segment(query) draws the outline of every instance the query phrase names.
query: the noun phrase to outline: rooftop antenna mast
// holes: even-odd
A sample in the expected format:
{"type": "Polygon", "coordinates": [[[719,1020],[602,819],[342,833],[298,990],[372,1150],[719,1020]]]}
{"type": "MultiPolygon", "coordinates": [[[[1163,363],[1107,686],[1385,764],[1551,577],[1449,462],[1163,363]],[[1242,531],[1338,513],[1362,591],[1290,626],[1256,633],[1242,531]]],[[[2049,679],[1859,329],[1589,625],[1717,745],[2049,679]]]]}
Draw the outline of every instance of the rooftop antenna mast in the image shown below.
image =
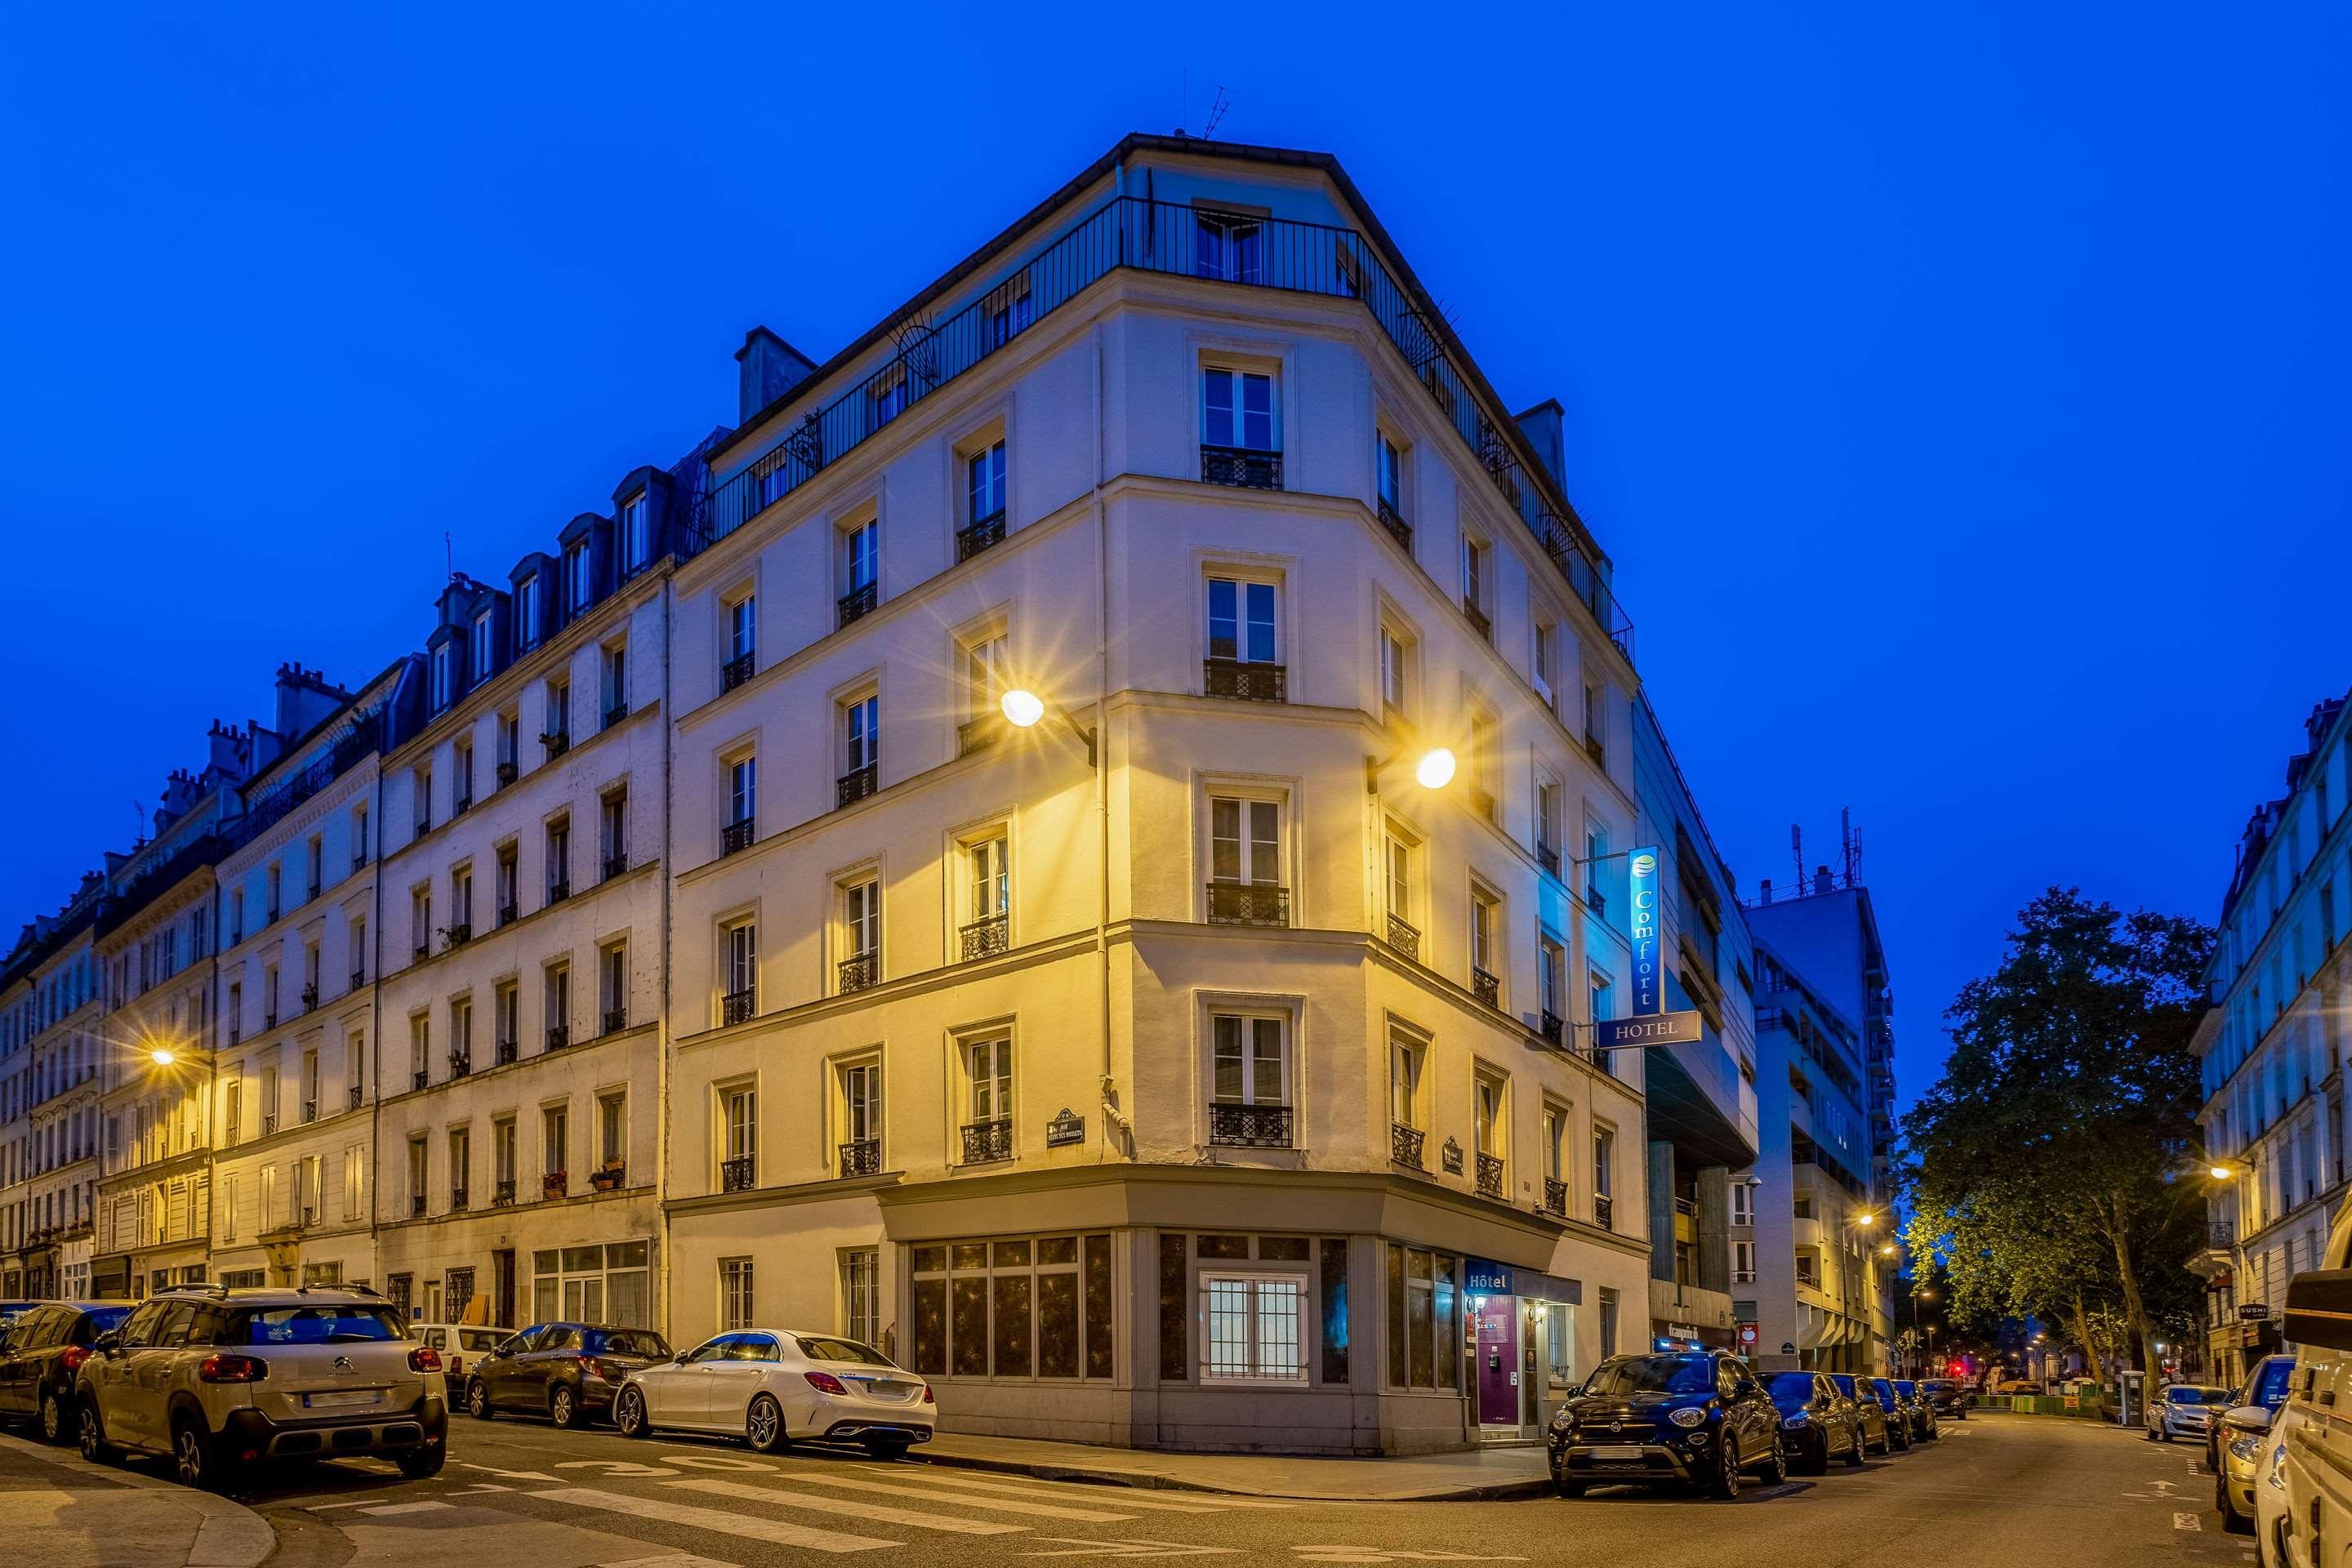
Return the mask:
{"type": "Polygon", "coordinates": [[[456,575],[454,569],[454,550],[451,533],[445,531],[445,569],[449,579],[454,580],[456,575]]]}
{"type": "Polygon", "coordinates": [[[1806,887],[1806,878],[1801,826],[1791,823],[1790,837],[1792,857],[1795,866],[1797,889],[1801,895],[1806,887]]]}
{"type": "Polygon", "coordinates": [[[1842,847],[1845,883],[1848,888],[1859,887],[1859,868],[1861,860],[1861,848],[1859,834],[1851,826],[1851,807],[1841,810],[1842,847]]]}
{"type": "Polygon", "coordinates": [[[1231,107],[1225,88],[1219,85],[1202,132],[1203,140],[1213,139],[1215,132],[1231,107]]]}

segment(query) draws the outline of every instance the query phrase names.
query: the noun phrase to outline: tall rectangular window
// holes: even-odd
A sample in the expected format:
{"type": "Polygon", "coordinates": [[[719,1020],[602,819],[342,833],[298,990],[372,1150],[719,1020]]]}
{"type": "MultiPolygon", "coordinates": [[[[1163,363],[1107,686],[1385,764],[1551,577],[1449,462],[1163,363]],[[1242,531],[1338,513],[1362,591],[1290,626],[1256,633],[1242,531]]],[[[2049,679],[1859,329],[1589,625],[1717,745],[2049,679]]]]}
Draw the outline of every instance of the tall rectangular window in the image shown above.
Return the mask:
{"type": "Polygon", "coordinates": [[[878,759],[878,696],[870,694],[843,704],[842,709],[844,773],[854,773],[875,765],[878,759]]]}
{"type": "Polygon", "coordinates": [[[647,497],[641,492],[623,504],[620,520],[624,566],[634,573],[646,564],[650,557],[649,513],[647,497]]]}
{"type": "Polygon", "coordinates": [[[1402,492],[1402,457],[1397,444],[1384,435],[1379,439],[1377,452],[1377,487],[1379,501],[1391,515],[1401,520],[1404,517],[1402,492]]]}
{"type": "Polygon", "coordinates": [[[1208,657],[1242,662],[1277,662],[1276,587],[1269,583],[1215,577],[1208,579],[1208,657]]]}
{"type": "Polygon", "coordinates": [[[604,647],[601,656],[601,666],[604,692],[604,724],[608,727],[625,719],[630,710],[630,695],[627,649],[625,641],[616,641],[604,647]]]}
{"type": "Polygon", "coordinates": [[[842,889],[845,947],[848,955],[860,956],[877,952],[879,944],[879,882],[870,879],[846,885],[842,889]]]}
{"type": "Polygon", "coordinates": [[[1245,883],[1264,886],[1278,884],[1281,880],[1280,808],[1277,802],[1213,796],[1211,803],[1212,848],[1212,877],[1219,881],[1245,883]]]}
{"type": "Polygon", "coordinates": [[[1263,282],[1262,226],[1258,218],[1244,216],[1202,211],[1195,213],[1195,276],[1255,285],[1263,282]]]}
{"type": "Polygon", "coordinates": [[[723,934],[724,971],[723,1022],[729,1023],[741,1022],[756,1014],[757,959],[757,922],[745,919],[725,927],[723,934]]]}
{"type": "Polygon", "coordinates": [[[838,1071],[841,1121],[844,1143],[853,1144],[878,1143],[882,1127],[882,1068],[878,1062],[865,1062],[843,1066],[838,1071]]]}
{"type": "Polygon", "coordinates": [[[724,1090],[721,1104],[722,1126],[722,1146],[725,1159],[730,1162],[751,1162],[757,1159],[757,1092],[754,1086],[744,1084],[724,1090]]]}
{"type": "Polygon", "coordinates": [[[542,1170],[548,1176],[558,1177],[568,1175],[568,1106],[555,1105],[542,1109],[542,1170]]]}
{"type": "Polygon", "coordinates": [[[844,1251],[840,1258],[842,1331],[848,1339],[867,1346],[880,1343],[880,1295],[878,1250],[859,1248],[844,1251]]]}
{"type": "Polygon", "coordinates": [[[1384,708],[1402,717],[1409,714],[1409,647],[1402,637],[1390,627],[1383,626],[1381,632],[1381,688],[1384,708]]]}
{"type": "Polygon", "coordinates": [[[1289,1104],[1287,1037],[1285,1020],[1276,1017],[1216,1015],[1213,1019],[1213,1100],[1217,1104],[1283,1106],[1289,1104]]]}
{"type": "Polygon", "coordinates": [[[748,753],[733,761],[729,769],[730,825],[749,825],[754,821],[756,809],[757,758],[748,753]]]}
{"type": "Polygon", "coordinates": [[[734,1258],[719,1260],[719,1326],[723,1331],[744,1331],[751,1328],[754,1321],[753,1261],[750,1258],[734,1258]]]}
{"type": "Polygon", "coordinates": [[[563,558],[569,611],[575,615],[585,609],[593,598],[593,563],[589,545],[583,541],[566,551],[563,558]]]}
{"type": "Polygon", "coordinates": [[[730,659],[750,658],[756,651],[757,604],[753,595],[746,594],[728,605],[730,659]]]}
{"type": "Polygon", "coordinates": [[[519,653],[536,647],[540,633],[540,579],[535,574],[522,579],[518,587],[515,605],[515,645],[519,653]]]}
{"type": "Polygon", "coordinates": [[[490,676],[495,652],[492,632],[492,613],[486,609],[475,618],[469,640],[469,651],[472,662],[473,679],[478,685],[490,676]]]}
{"type": "Polygon", "coordinates": [[[1013,1110],[1011,1102],[1013,1063],[1011,1041],[1003,1037],[969,1042],[965,1047],[967,1073],[971,1089],[970,1120],[975,1123],[987,1123],[1009,1118],[1013,1110]]]}
{"type": "Polygon", "coordinates": [[[554,902],[569,896],[571,885],[569,818],[567,815],[551,821],[546,827],[546,873],[549,903],[554,902]]]}
{"type": "Polygon", "coordinates": [[[1425,1058],[1424,1047],[1418,1041],[1401,1034],[1391,1036],[1390,1057],[1390,1103],[1392,1124],[1402,1128],[1414,1128],[1420,1125],[1419,1110],[1422,1078],[1425,1058]]]}
{"type": "Polygon", "coordinates": [[[878,576],[878,521],[870,519],[844,531],[842,543],[842,585],[845,595],[876,585],[878,576]]]}
{"type": "Polygon", "coordinates": [[[1002,515],[1006,508],[1005,444],[1001,440],[967,458],[968,501],[967,524],[976,524],[1002,515]]]}

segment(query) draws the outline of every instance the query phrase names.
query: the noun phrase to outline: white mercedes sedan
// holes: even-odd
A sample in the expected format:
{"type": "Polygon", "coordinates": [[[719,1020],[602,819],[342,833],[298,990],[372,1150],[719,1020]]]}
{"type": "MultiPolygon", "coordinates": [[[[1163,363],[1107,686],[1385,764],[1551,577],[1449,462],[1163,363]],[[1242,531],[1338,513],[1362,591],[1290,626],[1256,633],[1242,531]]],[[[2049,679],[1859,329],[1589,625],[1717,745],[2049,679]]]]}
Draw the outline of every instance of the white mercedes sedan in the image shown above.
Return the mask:
{"type": "Polygon", "coordinates": [[[667,1362],[630,1371],[614,1397],[614,1420],[623,1436],[641,1438],[660,1428],[740,1435],[755,1452],[775,1452],[798,1440],[862,1445],[875,1458],[894,1459],[933,1436],[936,1397],[926,1379],[898,1368],[877,1349],[838,1336],[786,1330],[752,1330],[721,1333],[667,1362]]]}

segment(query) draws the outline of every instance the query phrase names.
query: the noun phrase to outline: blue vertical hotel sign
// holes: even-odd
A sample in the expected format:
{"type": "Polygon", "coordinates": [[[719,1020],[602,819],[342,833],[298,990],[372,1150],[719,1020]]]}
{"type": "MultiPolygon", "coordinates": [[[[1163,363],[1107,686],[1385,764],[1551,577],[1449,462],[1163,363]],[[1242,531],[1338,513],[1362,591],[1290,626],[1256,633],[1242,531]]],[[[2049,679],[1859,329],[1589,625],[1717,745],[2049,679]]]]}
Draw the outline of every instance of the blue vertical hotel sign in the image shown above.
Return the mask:
{"type": "Polygon", "coordinates": [[[1637,1017],[1654,1016],[1662,1012],[1658,913],[1658,872],[1659,852],[1655,846],[1635,848],[1630,856],[1630,930],[1633,963],[1633,1004],[1631,1016],[1637,1017]]]}

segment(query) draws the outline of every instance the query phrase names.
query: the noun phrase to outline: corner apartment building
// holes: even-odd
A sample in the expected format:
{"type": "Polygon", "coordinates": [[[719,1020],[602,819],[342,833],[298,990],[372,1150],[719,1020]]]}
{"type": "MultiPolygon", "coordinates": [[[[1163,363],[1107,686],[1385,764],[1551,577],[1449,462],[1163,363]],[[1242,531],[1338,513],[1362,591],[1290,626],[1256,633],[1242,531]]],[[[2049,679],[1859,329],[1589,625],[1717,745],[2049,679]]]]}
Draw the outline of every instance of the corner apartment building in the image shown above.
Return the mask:
{"type": "Polygon", "coordinates": [[[501,586],[456,576],[438,599],[436,623],[394,702],[394,741],[383,762],[383,963],[375,1215],[383,1289],[427,1321],[461,1318],[512,1326],[559,1316],[656,1322],[661,1225],[656,1197],[663,1061],[670,545],[678,503],[699,486],[698,458],[670,471],[641,467],[614,489],[613,515],[582,514],[560,533],[556,552],[527,555],[501,586]]]}
{"type": "Polygon", "coordinates": [[[2352,924],[2352,831],[2345,806],[2352,798],[2352,724],[2345,697],[2315,704],[2305,721],[2305,748],[2287,762],[2284,794],[2254,808],[2242,835],[2206,980],[2210,1005],[2195,1036],[2206,1099],[2199,1116],[2211,1167],[2230,1173],[2208,1190],[2209,1244],[2189,1261],[2207,1281],[2207,1352],[2212,1379],[2232,1381],[2254,1360],[2283,1348],[2285,1287],[2296,1270],[2315,1268],[2347,1189],[2346,1008],[2352,993],[2352,962],[2344,939],[2352,924]]]}
{"type": "Polygon", "coordinates": [[[0,986],[18,996],[18,1091],[5,1129],[6,1184],[0,1191],[5,1207],[6,1247],[0,1282],[32,1297],[87,1290],[96,1162],[97,1076],[102,1041],[95,1027],[101,1012],[90,934],[106,885],[103,872],[91,871],[59,910],[24,927],[0,986]]]}
{"type": "MultiPolygon", "coordinates": [[[[1664,1011],[1696,1011],[1702,1023],[1700,1040],[1644,1048],[1651,1334],[1654,1342],[1754,1351],[1739,1342],[1739,1327],[1755,1320],[1736,1310],[1735,1297],[1755,1279],[1752,1199],[1757,1188],[1731,1178],[1758,1162],[1759,1131],[1754,962],[1732,875],[1721,859],[1656,715],[1644,696],[1633,707],[1633,753],[1641,815],[1637,843],[1658,850],[1659,1001],[1664,1011]]],[[[1622,907],[1612,914],[1596,888],[1587,893],[1588,905],[1622,929],[1622,907]]]]}
{"type": "Polygon", "coordinates": [[[236,817],[224,826],[216,920],[224,936],[215,1004],[220,1025],[212,1062],[214,1116],[211,1275],[228,1285],[320,1284],[373,1279],[374,1257],[366,1199],[373,1184],[372,1115],[365,1068],[374,1029],[378,768],[389,698],[405,662],[400,660],[354,692],[292,665],[279,672],[278,721],[283,750],[246,785],[236,817]]]}
{"type": "Polygon", "coordinates": [[[1642,1344],[1648,1291],[1643,1064],[1595,1062],[1589,1025],[1628,1005],[1625,947],[1585,897],[1622,889],[1622,860],[1580,866],[1576,847],[1630,844],[1637,827],[1629,630],[1606,589],[1607,562],[1559,493],[1557,409],[1509,417],[1335,161],[1323,156],[1134,136],[823,367],[754,332],[742,355],[743,422],[711,450],[712,489],[676,576],[668,1323],[678,1340],[751,1321],[813,1324],[874,1339],[938,1382],[950,1426],[1146,1444],[1394,1453],[1527,1434],[1602,1354],[1642,1344]]]}

